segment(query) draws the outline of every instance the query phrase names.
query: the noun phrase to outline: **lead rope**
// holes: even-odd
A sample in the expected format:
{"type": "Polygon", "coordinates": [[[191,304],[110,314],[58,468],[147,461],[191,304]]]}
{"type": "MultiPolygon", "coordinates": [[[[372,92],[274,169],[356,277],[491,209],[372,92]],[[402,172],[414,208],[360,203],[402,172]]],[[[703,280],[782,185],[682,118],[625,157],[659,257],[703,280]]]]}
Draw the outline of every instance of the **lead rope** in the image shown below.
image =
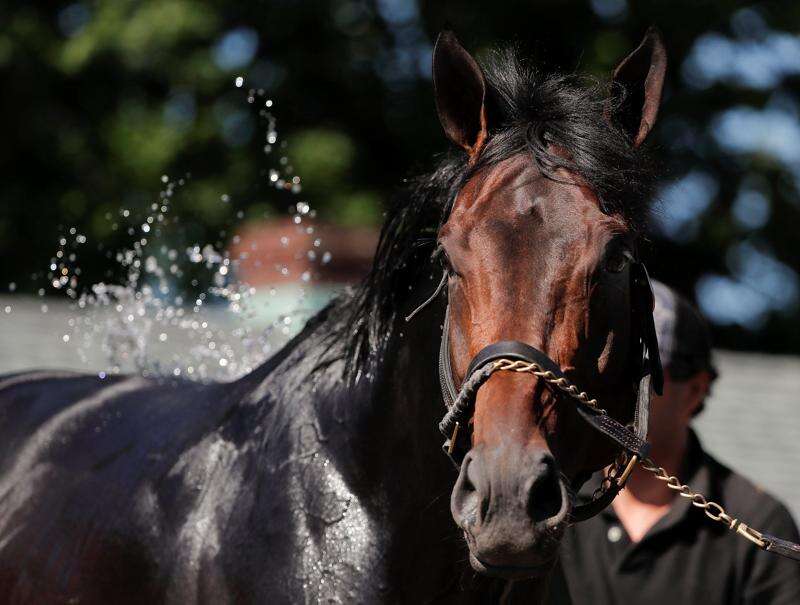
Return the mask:
{"type": "MultiPolygon", "coordinates": [[[[703,494],[695,492],[676,477],[668,474],[664,468],[659,466],[649,456],[640,461],[637,455],[628,456],[624,451],[609,469],[593,498],[609,491],[613,487],[617,492],[622,489],[637,463],[681,496],[690,500],[692,505],[701,509],[708,518],[721,524],[755,544],[762,550],[800,561],[800,545],[757,530],[728,514],[719,503],[708,500],[703,494]]],[[[497,370],[534,374],[569,397],[590,408],[604,417],[608,413],[598,405],[598,401],[579,389],[566,378],[543,368],[537,363],[501,358],[486,366],[468,379],[440,424],[440,430],[450,436],[445,445],[448,454],[452,454],[461,425],[460,418],[466,410],[470,395],[497,370]]],[[[408,321],[437,298],[447,285],[448,275],[445,271],[434,293],[404,319],[408,321]]],[[[444,401],[449,404],[450,395],[443,390],[444,401]]],[[[447,336],[447,321],[446,317],[443,337],[447,336]]],[[[440,358],[440,373],[444,369],[440,358]]],[[[649,380],[643,386],[649,390],[649,380]]]]}
{"type": "Polygon", "coordinates": [[[548,370],[543,369],[538,363],[506,359],[499,359],[485,366],[471,375],[463,384],[456,399],[450,407],[439,425],[440,432],[450,436],[446,448],[447,454],[452,454],[461,424],[460,418],[465,414],[476,391],[495,371],[501,370],[532,374],[542,379],[571,397],[605,415],[607,412],[599,407],[596,399],[590,398],[588,394],[581,391],[564,377],[558,377],[548,370]]]}
{"type": "MultiPolygon", "coordinates": [[[[703,494],[694,491],[676,477],[668,474],[664,468],[657,465],[651,458],[647,457],[639,463],[643,469],[654,474],[656,478],[664,482],[668,488],[677,491],[680,496],[691,500],[692,505],[701,509],[708,518],[721,524],[755,544],[762,550],[800,561],[800,545],[776,537],[770,534],[755,529],[728,514],[721,504],[707,499],[703,494]]],[[[597,401],[563,377],[557,377],[550,372],[542,369],[538,364],[500,358],[474,374],[475,381],[468,380],[466,385],[473,391],[494,372],[500,370],[534,374],[558,388],[561,392],[583,404],[593,408],[602,414],[606,414],[605,410],[600,409],[597,401]]],[[[629,457],[624,451],[609,469],[595,495],[607,491],[614,485],[621,490],[638,461],[636,456],[629,457]]],[[[440,428],[453,431],[448,445],[452,451],[461,424],[455,420],[458,406],[454,405],[440,424],[440,428]]]]}

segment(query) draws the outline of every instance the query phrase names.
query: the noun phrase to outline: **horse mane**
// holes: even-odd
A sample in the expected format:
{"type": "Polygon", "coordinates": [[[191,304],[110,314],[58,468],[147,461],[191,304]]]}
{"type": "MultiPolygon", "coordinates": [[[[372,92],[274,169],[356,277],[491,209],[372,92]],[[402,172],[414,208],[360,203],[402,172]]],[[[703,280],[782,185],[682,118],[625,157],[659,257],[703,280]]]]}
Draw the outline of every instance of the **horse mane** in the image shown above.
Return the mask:
{"type": "Polygon", "coordinates": [[[396,331],[399,316],[410,293],[432,269],[431,251],[439,228],[445,221],[460,188],[477,171],[521,153],[528,153],[546,177],[559,180],[555,170],[562,168],[580,176],[595,192],[605,213],[622,217],[636,235],[641,234],[646,223],[649,199],[653,188],[653,171],[646,151],[633,147],[627,135],[609,120],[611,85],[576,74],[543,73],[521,57],[515,46],[493,51],[481,64],[487,83],[487,111],[490,136],[477,161],[470,163],[463,152],[451,152],[442,156],[433,172],[410,180],[403,194],[396,197],[388,209],[371,270],[360,285],[333,303],[338,320],[329,336],[338,356],[345,358],[345,378],[351,384],[366,376],[374,376],[396,331]],[[554,146],[569,153],[551,153],[554,146]]]}

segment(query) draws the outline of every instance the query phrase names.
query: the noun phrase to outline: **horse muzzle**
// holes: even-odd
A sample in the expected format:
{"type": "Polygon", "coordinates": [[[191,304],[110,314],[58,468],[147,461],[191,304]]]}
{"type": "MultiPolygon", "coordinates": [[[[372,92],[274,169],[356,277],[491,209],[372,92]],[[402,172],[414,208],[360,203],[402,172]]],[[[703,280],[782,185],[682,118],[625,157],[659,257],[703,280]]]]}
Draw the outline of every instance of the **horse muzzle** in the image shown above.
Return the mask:
{"type": "Polygon", "coordinates": [[[489,448],[479,444],[466,455],[451,497],[451,512],[456,523],[463,529],[470,553],[470,562],[475,570],[486,575],[508,578],[534,577],[545,574],[551,569],[564,530],[569,519],[571,504],[566,486],[558,473],[554,459],[550,453],[541,449],[529,450],[517,445],[510,444],[489,448]]]}

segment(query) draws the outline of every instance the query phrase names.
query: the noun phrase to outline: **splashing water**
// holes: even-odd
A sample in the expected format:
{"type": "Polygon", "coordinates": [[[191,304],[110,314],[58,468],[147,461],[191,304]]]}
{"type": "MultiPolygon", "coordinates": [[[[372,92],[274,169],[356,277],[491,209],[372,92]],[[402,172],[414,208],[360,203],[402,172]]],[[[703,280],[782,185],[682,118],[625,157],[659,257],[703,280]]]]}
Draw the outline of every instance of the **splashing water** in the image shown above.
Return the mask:
{"type": "MultiPolygon", "coordinates": [[[[122,283],[82,284],[78,254],[89,239],[74,226],[61,236],[47,273],[49,287],[38,290],[41,297],[54,290],[66,295],[73,311],[60,338],[62,346],[70,346],[88,368],[95,351],[102,350],[107,366],[99,376],[132,371],[147,376],[181,376],[198,380],[230,380],[251,371],[299,329],[305,319],[323,302],[314,290],[314,265],[328,264],[331,255],[320,248],[321,240],[317,237],[305,255],[312,268],[304,271],[295,285],[271,287],[265,292],[238,279],[237,270],[251,252],[241,252],[235,257],[220,247],[226,232],[221,232],[218,244],[196,243],[182,247],[170,243],[182,239],[182,223],[172,210],[172,201],[191,176],[172,179],[164,175],[159,196],[144,213],[122,208],[117,216],[107,215],[112,230],[124,230],[132,240],[126,248],[111,254],[124,276],[122,283]],[[190,276],[191,291],[182,289],[190,276]],[[286,290],[293,294],[286,300],[286,290]]],[[[247,90],[247,103],[261,103],[259,114],[266,131],[263,152],[269,156],[279,144],[275,118],[270,110],[274,102],[261,90],[247,90]]],[[[267,174],[268,182],[275,188],[297,195],[302,191],[300,177],[292,173],[285,155],[267,174]]],[[[306,238],[315,233],[315,211],[303,200],[290,207],[291,225],[306,238]]],[[[274,267],[281,278],[294,278],[286,266],[274,267]]],[[[229,204],[231,197],[223,192],[219,203],[229,204]]],[[[235,86],[241,89],[245,80],[237,76],[235,86]]]]}

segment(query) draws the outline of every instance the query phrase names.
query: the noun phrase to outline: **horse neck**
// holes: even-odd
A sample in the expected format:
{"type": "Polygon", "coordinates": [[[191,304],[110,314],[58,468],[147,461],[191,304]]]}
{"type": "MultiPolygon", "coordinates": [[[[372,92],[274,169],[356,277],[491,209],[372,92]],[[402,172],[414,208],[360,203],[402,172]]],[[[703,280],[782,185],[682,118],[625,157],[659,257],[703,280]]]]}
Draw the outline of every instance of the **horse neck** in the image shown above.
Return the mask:
{"type": "MultiPolygon", "coordinates": [[[[477,576],[465,565],[464,546],[449,511],[449,497],[456,475],[449,460],[441,452],[442,437],[436,427],[443,411],[437,368],[444,304],[432,305],[408,324],[398,325],[372,377],[367,375],[353,387],[342,381],[343,360],[339,359],[318,370],[309,370],[319,364],[321,344],[330,332],[330,317],[323,313],[312,319],[306,329],[277,355],[240,382],[254,417],[240,424],[252,431],[253,422],[273,414],[308,423],[310,415],[323,448],[328,471],[340,475],[360,504],[380,520],[381,557],[386,566],[386,587],[400,594],[420,596],[421,600],[465,590],[463,602],[484,601],[479,597],[492,594],[494,601],[510,591],[505,582],[477,576]],[[426,565],[419,568],[419,554],[425,554],[426,565]],[[270,412],[265,402],[276,404],[270,412]]],[[[529,582],[516,586],[513,594],[524,593],[526,602],[540,603],[541,582],[529,582]]],[[[318,460],[288,449],[296,464],[311,466],[318,460]]],[[[276,423],[283,438],[299,433],[285,429],[291,420],[276,423]]],[[[283,458],[273,465],[297,476],[297,466],[285,466],[283,458]]],[[[268,484],[274,485],[272,474],[268,484]]]]}
{"type": "Polygon", "coordinates": [[[409,323],[400,319],[392,331],[393,335],[371,370],[358,372],[361,376],[354,385],[344,379],[344,356],[340,344],[330,345],[330,337],[341,315],[341,309],[334,304],[313,317],[302,331],[279,352],[237,383],[236,391],[255,408],[253,422],[264,416],[274,423],[274,403],[281,409],[281,413],[296,418],[311,416],[324,441],[327,452],[334,462],[359,488],[370,490],[385,486],[388,480],[392,486],[400,487],[404,479],[410,483],[401,487],[417,492],[425,487],[449,489],[454,481],[452,467],[440,450],[441,438],[436,428],[443,410],[438,382],[437,359],[445,304],[431,306],[409,323]],[[425,477],[418,477],[423,466],[425,477]]]}
{"type": "Polygon", "coordinates": [[[436,428],[443,410],[437,372],[438,353],[444,309],[443,305],[438,308],[431,308],[408,324],[400,320],[374,371],[374,376],[368,376],[353,388],[340,383],[333,396],[334,400],[344,399],[346,404],[319,409],[320,425],[331,427],[331,438],[338,433],[337,454],[353,463],[353,472],[369,485],[403,491],[407,500],[415,494],[428,498],[431,489],[446,492],[451,488],[454,476],[449,462],[440,450],[441,438],[436,428]],[[347,426],[342,426],[342,407],[346,407],[347,426]]]}

